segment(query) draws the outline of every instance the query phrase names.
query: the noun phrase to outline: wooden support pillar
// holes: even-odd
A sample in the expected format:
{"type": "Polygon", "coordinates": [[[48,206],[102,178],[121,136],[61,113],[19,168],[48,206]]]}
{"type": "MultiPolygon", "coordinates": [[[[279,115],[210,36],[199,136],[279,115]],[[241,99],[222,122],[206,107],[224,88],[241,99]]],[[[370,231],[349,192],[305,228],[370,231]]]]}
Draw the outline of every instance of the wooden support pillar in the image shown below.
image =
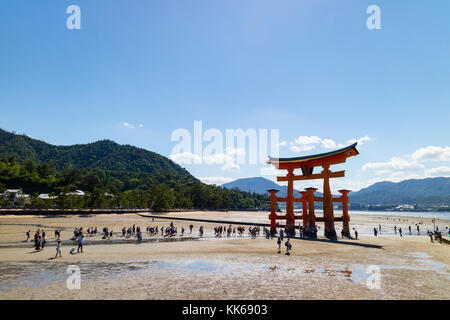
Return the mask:
{"type": "Polygon", "coordinates": [[[323,169],[322,173],[324,181],[323,188],[323,203],[324,225],[324,233],[325,237],[332,239],[337,239],[334,223],[333,201],[329,183],[331,172],[329,169],[330,165],[322,165],[323,169]]]}
{"type": "Polygon", "coordinates": [[[350,232],[350,228],[349,224],[350,218],[348,212],[348,200],[349,202],[348,194],[351,190],[347,190],[343,189],[344,190],[337,190],[343,195],[341,196],[343,215],[343,235],[349,238],[351,237],[350,232]]]}
{"type": "Polygon", "coordinates": [[[288,168],[288,175],[287,173],[288,181],[288,187],[286,201],[286,230],[287,236],[295,236],[295,226],[294,203],[294,169],[292,168],[288,168]]]}
{"type": "Polygon", "coordinates": [[[302,214],[303,226],[307,231],[308,225],[308,220],[307,203],[308,205],[307,198],[307,192],[305,191],[301,191],[300,193],[302,196],[301,201],[302,199],[302,214]]]}
{"type": "Polygon", "coordinates": [[[308,236],[312,237],[316,237],[318,235],[314,232],[312,232],[315,227],[315,223],[314,200],[315,202],[314,196],[314,192],[318,189],[314,188],[306,188],[308,205],[309,209],[308,220],[308,233],[307,231],[308,236]]]}
{"type": "Polygon", "coordinates": [[[276,193],[280,190],[276,190],[272,189],[271,190],[267,190],[270,194],[269,198],[271,206],[271,212],[269,216],[271,227],[273,229],[276,231],[276,218],[277,220],[276,210],[277,198],[276,193]]]}

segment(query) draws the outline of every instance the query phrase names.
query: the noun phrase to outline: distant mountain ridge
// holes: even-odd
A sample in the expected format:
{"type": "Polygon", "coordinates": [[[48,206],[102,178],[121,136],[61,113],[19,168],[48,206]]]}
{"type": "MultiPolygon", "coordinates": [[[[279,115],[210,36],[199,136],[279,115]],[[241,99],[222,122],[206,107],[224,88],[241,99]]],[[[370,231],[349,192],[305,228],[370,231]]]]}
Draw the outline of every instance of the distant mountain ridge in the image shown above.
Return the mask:
{"type": "MultiPolygon", "coordinates": [[[[269,194],[266,190],[273,189],[280,190],[276,195],[280,197],[285,197],[287,194],[287,186],[282,186],[268,179],[261,177],[253,177],[251,178],[246,178],[238,179],[228,183],[223,184],[222,187],[230,189],[236,188],[242,191],[253,192],[261,194],[269,194]]],[[[294,189],[294,197],[300,197],[299,191],[294,189]]],[[[321,193],[316,192],[315,195],[321,196],[321,193]]]]}
{"type": "Polygon", "coordinates": [[[446,205],[450,204],[450,178],[444,177],[435,177],[437,178],[413,179],[405,180],[397,183],[385,181],[376,183],[357,192],[350,193],[350,203],[379,204],[441,204],[446,205]]]}
{"type": "Polygon", "coordinates": [[[274,182],[268,179],[261,177],[253,177],[251,178],[246,178],[238,179],[228,183],[223,184],[222,187],[229,189],[233,189],[236,188],[241,190],[254,193],[253,192],[261,194],[268,194],[267,190],[272,189],[276,189],[281,191],[277,194],[281,196],[286,196],[287,192],[287,186],[281,186],[274,182]]]}
{"type": "MultiPolygon", "coordinates": [[[[389,204],[389,205],[412,204],[425,204],[450,205],[450,178],[441,177],[435,178],[415,179],[405,180],[397,183],[385,181],[376,183],[368,187],[356,192],[349,193],[350,203],[359,204],[382,205],[389,204]]],[[[247,191],[259,193],[263,193],[270,189],[277,189],[281,191],[277,194],[282,197],[287,195],[287,186],[281,186],[270,180],[260,177],[240,179],[221,185],[225,188],[237,188],[243,191],[247,191]]],[[[295,191],[295,197],[299,195],[295,191]]]]}

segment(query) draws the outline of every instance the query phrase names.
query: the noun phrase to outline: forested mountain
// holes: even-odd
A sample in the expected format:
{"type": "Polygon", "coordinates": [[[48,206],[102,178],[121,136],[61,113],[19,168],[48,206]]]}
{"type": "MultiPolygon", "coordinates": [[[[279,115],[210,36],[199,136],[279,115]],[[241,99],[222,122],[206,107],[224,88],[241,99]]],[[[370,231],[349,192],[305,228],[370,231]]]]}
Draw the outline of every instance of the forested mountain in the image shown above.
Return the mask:
{"type": "Polygon", "coordinates": [[[49,206],[48,202],[44,204],[36,197],[40,193],[50,193],[58,196],[58,206],[65,207],[64,196],[74,190],[80,189],[88,192],[86,197],[75,202],[71,200],[69,205],[79,207],[139,207],[160,210],[175,208],[202,208],[209,209],[258,208],[266,206],[267,199],[266,195],[260,195],[208,185],[201,182],[180,166],[169,159],[156,153],[128,145],[122,145],[106,140],[93,143],[68,146],[54,146],[27,136],[10,133],[0,129],[0,192],[7,188],[21,189],[26,193],[31,194],[36,203],[30,205],[49,206]]]}
{"type": "Polygon", "coordinates": [[[376,183],[357,192],[350,193],[350,203],[373,204],[433,204],[450,205],[450,178],[440,177],[436,178],[414,179],[405,180],[397,183],[384,181],[376,183]]]}
{"type": "Polygon", "coordinates": [[[75,168],[107,170],[112,171],[123,171],[139,173],[187,175],[192,177],[189,172],[169,159],[154,152],[128,145],[120,145],[112,141],[104,140],[88,144],[83,144],[67,146],[57,146],[33,139],[27,136],[14,134],[0,129],[0,157],[7,158],[13,156],[17,162],[23,162],[26,160],[32,160],[38,164],[53,162],[58,170],[62,170],[70,164],[75,168]]]}

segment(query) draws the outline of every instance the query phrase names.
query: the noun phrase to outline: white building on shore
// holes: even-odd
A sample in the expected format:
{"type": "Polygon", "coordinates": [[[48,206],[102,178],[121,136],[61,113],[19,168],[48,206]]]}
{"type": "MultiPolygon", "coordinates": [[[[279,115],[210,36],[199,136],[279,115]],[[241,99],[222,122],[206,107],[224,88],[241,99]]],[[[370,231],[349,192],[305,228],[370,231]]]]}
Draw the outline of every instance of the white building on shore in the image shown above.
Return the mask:
{"type": "Polygon", "coordinates": [[[25,194],[19,189],[7,189],[2,195],[4,200],[11,204],[12,204],[13,207],[17,205],[21,202],[24,204],[30,203],[30,195],[26,194],[25,194]]]}

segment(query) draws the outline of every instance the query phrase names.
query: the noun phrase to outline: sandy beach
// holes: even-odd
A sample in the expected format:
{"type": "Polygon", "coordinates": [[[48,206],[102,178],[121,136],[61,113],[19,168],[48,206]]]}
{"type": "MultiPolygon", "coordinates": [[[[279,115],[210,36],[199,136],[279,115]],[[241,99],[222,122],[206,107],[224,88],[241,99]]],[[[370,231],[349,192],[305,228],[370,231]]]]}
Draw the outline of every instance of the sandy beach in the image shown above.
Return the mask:
{"type": "MultiPolygon", "coordinates": [[[[173,221],[180,234],[181,226],[186,228],[185,235],[168,239],[161,236],[150,236],[145,231],[147,226],[168,226],[171,220],[146,218],[135,214],[117,214],[78,216],[0,216],[0,299],[290,299],[450,299],[450,244],[431,242],[425,231],[434,227],[430,218],[384,216],[373,213],[363,215],[351,213],[351,228],[356,228],[360,235],[358,239],[346,239],[333,242],[323,238],[320,228],[318,240],[291,239],[293,249],[290,256],[284,255],[284,244],[281,254],[277,254],[276,239],[268,240],[261,236],[251,240],[246,231],[242,237],[236,236],[216,238],[212,228],[218,224],[195,222],[192,234],[188,231],[189,221],[173,221]],[[99,233],[94,237],[85,236],[84,253],[69,254],[69,250],[76,247],[70,239],[76,226],[84,229],[98,227],[99,233]],[[35,253],[32,242],[24,242],[26,231],[31,230],[31,239],[38,228],[46,231],[47,244],[44,250],[35,253]],[[120,238],[121,228],[134,225],[142,227],[145,242],[139,243],[133,238],[126,244],[120,238]],[[79,267],[81,274],[81,289],[69,290],[66,284],[68,276],[67,267],[72,265],[79,267]],[[62,257],[55,259],[54,228],[62,229],[62,257]],[[368,286],[367,281],[372,275],[369,266],[376,266],[380,273],[379,287],[368,286]],[[113,240],[101,240],[100,232],[106,226],[114,230],[113,240]],[[371,231],[380,224],[382,232],[376,238],[371,231]],[[403,229],[403,238],[393,232],[394,225],[403,229]],[[198,238],[199,225],[205,226],[204,237],[198,238]],[[415,223],[420,223],[421,235],[417,235],[415,223]],[[407,231],[410,224],[412,228],[412,235],[407,231]]],[[[202,212],[167,213],[165,216],[268,223],[267,212],[202,212]]],[[[438,219],[439,230],[450,226],[450,220],[438,219]]],[[[338,234],[342,225],[335,223],[338,234]]]]}

